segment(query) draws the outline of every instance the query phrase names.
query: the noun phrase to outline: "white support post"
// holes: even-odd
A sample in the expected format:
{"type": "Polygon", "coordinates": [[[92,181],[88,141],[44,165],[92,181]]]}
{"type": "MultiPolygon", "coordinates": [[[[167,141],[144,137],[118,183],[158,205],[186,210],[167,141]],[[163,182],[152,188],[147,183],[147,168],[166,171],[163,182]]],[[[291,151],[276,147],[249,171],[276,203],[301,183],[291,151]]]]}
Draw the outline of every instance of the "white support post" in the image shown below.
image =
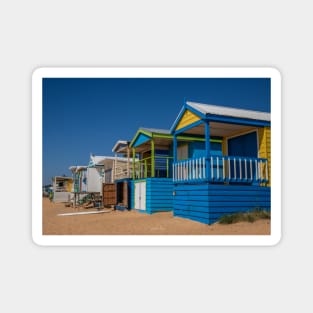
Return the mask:
{"type": "Polygon", "coordinates": [[[191,161],[192,171],[192,176],[189,178],[195,179],[195,160],[193,160],[191,161]]]}
{"type": "Polygon", "coordinates": [[[256,180],[258,180],[259,175],[258,171],[257,160],[255,160],[255,166],[256,176],[256,180]]]}
{"type": "Polygon", "coordinates": [[[182,161],[179,166],[180,170],[180,180],[183,180],[182,171],[182,161]]]}
{"type": "Polygon", "coordinates": [[[205,161],[203,156],[202,160],[201,164],[202,162],[202,166],[201,169],[202,171],[202,178],[205,178],[205,161]]]}

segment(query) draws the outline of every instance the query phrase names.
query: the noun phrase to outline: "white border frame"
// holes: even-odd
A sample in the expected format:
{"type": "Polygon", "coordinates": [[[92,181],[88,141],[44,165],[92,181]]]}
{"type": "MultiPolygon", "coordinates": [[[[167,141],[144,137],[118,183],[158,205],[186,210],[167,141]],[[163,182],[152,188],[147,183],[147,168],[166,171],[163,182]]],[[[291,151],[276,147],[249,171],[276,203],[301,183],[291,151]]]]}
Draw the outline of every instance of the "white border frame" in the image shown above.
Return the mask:
{"type": "Polygon", "coordinates": [[[246,246],[265,246],[277,244],[281,238],[281,75],[277,69],[268,67],[219,68],[199,67],[137,67],[75,68],[39,68],[34,71],[32,77],[32,237],[35,244],[46,246],[231,246],[235,245],[246,246]],[[271,78],[271,153],[272,170],[271,193],[271,235],[126,235],[42,235],[42,78],[66,78],[171,78],[271,78]]]}

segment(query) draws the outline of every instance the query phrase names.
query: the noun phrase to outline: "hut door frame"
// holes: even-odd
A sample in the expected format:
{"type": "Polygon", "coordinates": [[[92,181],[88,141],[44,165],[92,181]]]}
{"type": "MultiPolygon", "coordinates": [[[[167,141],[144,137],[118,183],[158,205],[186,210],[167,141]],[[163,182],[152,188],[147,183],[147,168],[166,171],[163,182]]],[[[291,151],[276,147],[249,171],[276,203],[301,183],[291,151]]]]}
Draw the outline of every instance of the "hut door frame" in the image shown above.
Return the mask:
{"type": "Polygon", "coordinates": [[[142,182],[137,182],[135,183],[135,187],[134,208],[138,210],[146,210],[146,181],[140,181],[142,182]]]}

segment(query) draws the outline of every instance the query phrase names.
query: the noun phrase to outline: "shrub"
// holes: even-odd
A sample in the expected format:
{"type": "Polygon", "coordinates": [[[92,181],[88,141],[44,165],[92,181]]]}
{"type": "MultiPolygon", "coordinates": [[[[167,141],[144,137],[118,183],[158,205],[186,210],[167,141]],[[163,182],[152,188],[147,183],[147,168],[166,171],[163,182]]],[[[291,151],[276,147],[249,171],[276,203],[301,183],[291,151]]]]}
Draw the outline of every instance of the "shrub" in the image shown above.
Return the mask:
{"type": "Polygon", "coordinates": [[[249,222],[251,223],[257,220],[262,219],[270,219],[270,212],[265,210],[261,208],[256,208],[252,210],[247,212],[240,212],[223,216],[219,218],[218,222],[221,224],[231,224],[243,221],[249,222]]]}

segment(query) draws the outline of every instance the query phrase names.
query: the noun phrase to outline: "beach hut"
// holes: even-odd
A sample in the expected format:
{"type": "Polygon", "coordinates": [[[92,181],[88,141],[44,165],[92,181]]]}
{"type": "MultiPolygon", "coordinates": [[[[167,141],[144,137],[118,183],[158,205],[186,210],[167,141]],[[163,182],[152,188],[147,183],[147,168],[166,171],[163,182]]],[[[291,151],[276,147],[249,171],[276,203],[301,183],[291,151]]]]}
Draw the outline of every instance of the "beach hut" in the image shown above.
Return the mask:
{"type": "Polygon", "coordinates": [[[118,140],[112,149],[112,151],[115,155],[114,163],[113,168],[113,182],[114,182],[111,186],[107,185],[103,187],[107,189],[103,191],[109,195],[105,197],[108,205],[114,205],[115,209],[121,210],[130,209],[130,183],[132,172],[132,160],[130,157],[130,151],[129,142],[124,140],[118,140]]]}
{"type": "Polygon", "coordinates": [[[73,183],[74,181],[71,192],[82,193],[87,192],[87,166],[70,166],[69,169],[72,173],[73,183]]]}
{"type": "Polygon", "coordinates": [[[90,193],[97,193],[102,194],[102,184],[106,181],[104,180],[110,181],[111,179],[110,174],[111,176],[111,165],[112,161],[105,162],[106,159],[107,161],[107,157],[103,156],[90,155],[90,160],[87,169],[87,192],[90,193]]]}
{"type": "Polygon", "coordinates": [[[271,155],[271,130],[270,113],[191,102],[187,102],[181,110],[171,128],[171,133],[173,137],[173,181],[174,185],[173,210],[174,215],[208,224],[215,223],[222,215],[257,209],[270,210],[271,155]],[[194,141],[187,142],[179,138],[183,136],[194,137],[194,141]]]}
{"type": "Polygon", "coordinates": [[[99,156],[91,155],[90,163],[89,163],[87,171],[87,188],[88,192],[96,192],[102,194],[102,202],[104,206],[113,206],[117,204],[115,181],[117,177],[121,178],[123,175],[127,175],[127,164],[130,160],[126,157],[110,156],[99,156]]]}
{"type": "Polygon", "coordinates": [[[162,211],[171,211],[173,207],[172,200],[173,202],[172,158],[172,136],[169,130],[145,128],[139,128],[129,145],[132,150],[132,154],[133,158],[132,167],[131,194],[131,208],[142,212],[151,213],[162,211]]]}
{"type": "Polygon", "coordinates": [[[129,145],[129,141],[122,140],[118,140],[115,144],[112,150],[115,156],[114,160],[113,173],[113,181],[115,181],[131,177],[132,164],[132,160],[130,157],[131,153],[129,145]]]}
{"type": "Polygon", "coordinates": [[[58,202],[67,202],[69,199],[72,190],[73,180],[71,177],[60,176],[56,176],[54,177],[53,178],[53,184],[52,182],[53,190],[53,196],[52,201],[57,203],[58,202]]]}
{"type": "Polygon", "coordinates": [[[72,172],[73,184],[72,188],[71,193],[70,201],[73,202],[74,206],[78,203],[80,203],[87,195],[87,170],[88,166],[70,166],[69,169],[72,172]]]}

